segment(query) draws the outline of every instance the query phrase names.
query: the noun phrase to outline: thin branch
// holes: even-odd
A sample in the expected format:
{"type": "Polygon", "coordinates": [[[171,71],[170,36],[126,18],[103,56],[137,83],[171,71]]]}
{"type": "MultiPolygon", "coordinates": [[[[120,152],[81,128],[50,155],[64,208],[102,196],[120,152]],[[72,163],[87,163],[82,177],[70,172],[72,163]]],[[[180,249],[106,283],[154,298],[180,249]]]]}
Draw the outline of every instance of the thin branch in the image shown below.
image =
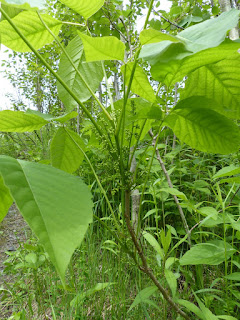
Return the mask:
{"type": "MultiPolygon", "coordinates": [[[[188,234],[188,241],[190,247],[191,245],[190,233],[189,228],[187,222],[187,221],[183,212],[182,208],[176,195],[172,195],[177,207],[181,218],[183,223],[186,234],[188,234]]],[[[169,175],[167,171],[163,161],[160,155],[159,149],[157,147],[156,149],[156,153],[157,159],[159,162],[163,172],[167,180],[168,184],[170,188],[173,188],[173,185],[169,175]]],[[[149,134],[153,139],[152,145],[155,146],[156,142],[156,138],[155,138],[151,129],[149,130],[149,134]]]]}

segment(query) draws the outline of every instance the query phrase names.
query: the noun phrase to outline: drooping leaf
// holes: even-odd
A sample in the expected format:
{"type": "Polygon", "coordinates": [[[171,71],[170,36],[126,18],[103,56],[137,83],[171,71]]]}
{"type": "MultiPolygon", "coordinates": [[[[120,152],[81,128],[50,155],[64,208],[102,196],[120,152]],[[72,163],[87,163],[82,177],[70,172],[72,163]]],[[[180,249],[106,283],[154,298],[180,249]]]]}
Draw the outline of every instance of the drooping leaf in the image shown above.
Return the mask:
{"type": "Polygon", "coordinates": [[[108,60],[124,60],[125,47],[124,43],[117,38],[113,36],[99,37],[93,37],[87,36],[87,35],[80,32],[78,32],[79,35],[83,43],[85,56],[87,62],[95,61],[108,60]]]}
{"type": "Polygon", "coordinates": [[[81,15],[86,19],[87,19],[93,15],[95,13],[103,6],[104,2],[104,0],[93,0],[89,1],[81,0],[60,0],[61,2],[81,15]]]}
{"type": "Polygon", "coordinates": [[[80,178],[70,175],[62,171],[47,165],[18,160],[5,156],[0,156],[0,173],[2,176],[5,184],[10,190],[11,194],[21,213],[45,249],[58,272],[64,284],[65,272],[71,257],[74,251],[80,244],[88,227],[88,224],[92,222],[92,204],[90,191],[80,178]]]}
{"type": "Polygon", "coordinates": [[[48,123],[49,122],[44,119],[36,115],[30,114],[20,111],[2,110],[4,111],[0,111],[0,131],[9,132],[23,132],[27,131],[29,132],[40,129],[40,128],[48,123]]]}
{"type": "Polygon", "coordinates": [[[205,104],[203,108],[188,107],[188,101],[183,100],[178,108],[178,106],[166,117],[165,122],[174,132],[179,139],[194,148],[201,151],[208,152],[227,154],[237,151],[239,147],[239,129],[237,125],[227,118],[211,109],[207,109],[205,104]]]}
{"type": "MultiPolygon", "coordinates": [[[[151,102],[155,102],[156,101],[156,97],[153,89],[149,82],[149,81],[145,72],[139,65],[136,65],[136,69],[135,70],[131,87],[131,91],[136,94],[137,94],[141,97],[151,102]]],[[[126,64],[121,67],[121,70],[125,78],[126,85],[128,84],[130,79],[132,70],[133,70],[134,62],[131,62],[126,64]]]]}
{"type": "Polygon", "coordinates": [[[78,134],[73,131],[66,128],[59,128],[53,138],[50,151],[51,153],[51,164],[55,167],[59,169],[63,170],[69,173],[72,173],[78,169],[84,159],[84,155],[80,149],[84,150],[85,146],[82,140],[78,134]]]}
{"type": "Polygon", "coordinates": [[[48,114],[42,113],[38,111],[30,109],[27,109],[26,113],[29,114],[34,114],[39,116],[48,121],[56,121],[60,123],[64,123],[73,118],[77,117],[78,115],[79,114],[75,111],[73,111],[58,117],[53,117],[52,115],[48,114]]]}
{"type": "Polygon", "coordinates": [[[240,11],[235,9],[233,9],[223,13],[218,17],[213,19],[209,19],[201,23],[196,24],[178,33],[177,37],[180,39],[188,39],[187,48],[194,52],[217,46],[224,41],[227,31],[235,27],[238,23],[240,11]]]}
{"type": "Polygon", "coordinates": [[[183,79],[183,77],[201,67],[218,62],[237,53],[238,49],[240,48],[240,44],[226,39],[221,45],[215,48],[210,48],[186,57],[181,60],[179,59],[174,61],[168,61],[168,63],[162,62],[157,60],[156,58],[152,61],[146,58],[150,63],[155,65],[152,65],[151,72],[153,78],[164,83],[169,86],[183,79]]]}
{"type": "MultiPolygon", "coordinates": [[[[225,260],[225,246],[224,241],[219,240],[215,240],[207,243],[204,243],[198,244],[194,246],[183,255],[179,261],[181,265],[199,265],[203,264],[210,265],[217,265],[221,263],[225,260]]],[[[231,257],[236,251],[231,245],[227,243],[226,246],[226,253],[227,259],[231,257]]]]}
{"type": "Polygon", "coordinates": [[[136,306],[141,303],[147,302],[146,301],[147,299],[159,289],[155,286],[150,286],[146,288],[145,288],[138,293],[130,307],[128,311],[129,312],[136,306]]]}
{"type": "MultiPolygon", "coordinates": [[[[39,17],[36,12],[28,11],[23,11],[13,18],[12,20],[14,23],[35,49],[40,49],[45,45],[50,43],[55,39],[48,31],[42,23],[39,17]]],[[[13,50],[20,52],[29,52],[31,51],[27,45],[9,23],[5,20],[0,22],[0,29],[1,41],[4,45],[13,50]]],[[[54,34],[56,37],[60,30],[62,23],[59,21],[46,14],[41,15],[43,20],[54,34]]]]}
{"type": "Polygon", "coordinates": [[[212,178],[215,179],[223,177],[230,176],[237,174],[239,174],[240,172],[240,168],[235,166],[236,165],[231,165],[226,167],[225,167],[219,170],[212,178]]]}
{"type": "Polygon", "coordinates": [[[222,110],[218,111],[224,115],[230,118],[236,119],[240,119],[240,99],[239,95],[240,73],[240,55],[237,51],[237,53],[228,58],[225,59],[214,64],[210,64],[202,67],[193,72],[188,75],[188,79],[185,86],[185,89],[181,95],[184,98],[196,95],[201,95],[211,99],[214,99],[218,104],[222,105],[222,110]]]}
{"type": "Polygon", "coordinates": [[[9,190],[4,183],[3,179],[2,178],[0,174],[0,222],[2,221],[8,212],[9,209],[13,202],[13,200],[9,191],[9,190]]]}
{"type": "Polygon", "coordinates": [[[159,42],[168,40],[172,42],[181,42],[181,40],[174,36],[166,33],[161,32],[155,29],[150,28],[142,31],[141,30],[140,37],[140,41],[142,45],[144,45],[152,43],[157,43],[159,42]]]}
{"type": "MultiPolygon", "coordinates": [[[[59,75],[79,98],[83,102],[89,99],[92,95],[85,83],[85,81],[94,93],[96,91],[103,77],[103,72],[102,67],[100,62],[85,62],[83,59],[83,45],[81,40],[79,36],[76,36],[69,44],[66,49],[69,55],[78,71],[78,72],[74,68],[69,61],[65,55],[61,55],[58,73],[59,75]]],[[[67,110],[70,111],[77,106],[77,104],[70,94],[58,83],[57,85],[59,96],[67,110]]]]}

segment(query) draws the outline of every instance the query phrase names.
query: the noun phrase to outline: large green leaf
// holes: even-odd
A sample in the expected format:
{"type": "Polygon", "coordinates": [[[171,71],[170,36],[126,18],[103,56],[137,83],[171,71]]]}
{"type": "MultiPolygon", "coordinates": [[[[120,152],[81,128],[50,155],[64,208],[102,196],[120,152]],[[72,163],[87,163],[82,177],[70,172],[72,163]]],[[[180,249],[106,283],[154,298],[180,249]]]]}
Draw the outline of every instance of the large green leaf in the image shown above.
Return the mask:
{"type": "Polygon", "coordinates": [[[214,64],[210,64],[200,68],[190,74],[186,83],[186,87],[181,96],[184,98],[189,97],[195,95],[203,95],[214,100],[223,106],[221,113],[231,118],[236,119],[240,119],[240,97],[239,93],[240,79],[240,54],[238,53],[214,64]]]}
{"type": "MultiPolygon", "coordinates": [[[[221,263],[225,260],[225,246],[224,241],[219,240],[215,240],[207,243],[198,244],[194,246],[184,254],[180,260],[179,260],[181,265],[197,265],[202,264],[213,265],[217,265],[221,263]]],[[[226,243],[226,255],[227,259],[231,257],[236,251],[230,244],[226,243]]]]}
{"type": "Polygon", "coordinates": [[[73,176],[50,166],[18,160],[5,156],[0,156],[0,173],[2,176],[5,184],[10,190],[12,196],[23,216],[44,247],[60,276],[63,283],[65,278],[65,273],[67,266],[74,251],[80,244],[88,227],[88,224],[92,222],[92,206],[91,195],[88,187],[82,182],[80,178],[73,176]]]}
{"type": "Polygon", "coordinates": [[[147,30],[142,32],[141,39],[141,43],[148,43],[141,49],[140,57],[146,59],[151,64],[164,63],[176,60],[181,60],[187,56],[191,56],[192,54],[209,48],[216,47],[224,41],[227,31],[237,25],[240,11],[234,9],[224,13],[215,19],[210,19],[186,29],[173,38],[169,35],[164,36],[159,33],[147,30]],[[156,43],[157,38],[160,42],[156,43]],[[165,41],[163,41],[165,36],[165,41]]]}
{"type": "Polygon", "coordinates": [[[25,9],[30,10],[28,9],[33,9],[37,10],[42,9],[44,8],[46,4],[46,0],[1,0],[1,3],[10,6],[18,8],[25,9]]]}
{"type": "Polygon", "coordinates": [[[61,2],[81,15],[86,19],[87,19],[93,15],[95,13],[103,6],[104,2],[104,0],[93,0],[89,1],[83,0],[60,0],[61,2]]]}
{"type": "Polygon", "coordinates": [[[27,131],[29,132],[40,129],[40,128],[48,123],[49,122],[44,119],[36,115],[31,114],[27,114],[21,111],[2,110],[4,111],[0,111],[0,131],[9,132],[23,132],[27,131]]]}
{"type": "Polygon", "coordinates": [[[53,166],[69,173],[72,173],[78,169],[82,162],[84,158],[84,156],[81,150],[85,150],[85,146],[79,135],[73,131],[66,128],[59,128],[53,138],[51,145],[51,162],[53,166]]]}
{"type": "MultiPolygon", "coordinates": [[[[133,92],[138,95],[147,100],[152,102],[156,102],[156,97],[153,89],[149,82],[148,78],[145,72],[140,65],[136,65],[136,69],[135,70],[131,87],[132,92],[133,92]]],[[[121,70],[125,78],[126,85],[127,83],[128,85],[130,79],[134,64],[134,62],[131,62],[126,64],[121,67],[121,70]]]]}
{"type": "Polygon", "coordinates": [[[224,177],[228,176],[227,177],[237,174],[239,174],[240,172],[240,167],[236,167],[236,166],[232,164],[229,166],[225,167],[221,169],[214,175],[213,176],[212,178],[215,179],[224,177]]]}
{"type": "Polygon", "coordinates": [[[26,112],[28,114],[34,114],[39,116],[48,121],[56,121],[62,123],[64,123],[73,118],[77,117],[78,115],[79,114],[75,111],[73,111],[58,117],[55,117],[50,114],[42,113],[38,111],[30,109],[27,109],[26,112]]]}
{"type": "Polygon", "coordinates": [[[187,49],[195,52],[209,48],[218,46],[222,42],[224,41],[227,31],[235,27],[238,23],[240,11],[235,9],[233,9],[223,13],[218,17],[213,19],[209,19],[201,23],[192,26],[179,33],[177,36],[180,40],[181,39],[187,40],[187,49]]]}
{"type": "Polygon", "coordinates": [[[82,40],[84,48],[85,57],[87,62],[95,61],[108,60],[124,60],[125,46],[122,41],[121,41],[117,38],[112,36],[100,37],[91,37],[84,34],[80,32],[78,32],[78,33],[82,40]]]}
{"type": "MultiPolygon", "coordinates": [[[[83,59],[83,44],[79,36],[76,36],[69,44],[66,49],[74,64],[81,76],[77,73],[75,69],[64,54],[61,56],[58,73],[59,75],[79,98],[83,102],[87,100],[91,97],[91,93],[82,79],[82,77],[92,90],[92,91],[96,91],[103,77],[103,71],[102,66],[100,62],[85,62],[83,59]]],[[[70,94],[58,83],[57,86],[60,99],[62,100],[67,110],[71,111],[77,104],[70,94]]]]}
{"type": "Polygon", "coordinates": [[[153,78],[159,81],[164,83],[168,86],[172,85],[177,82],[182,80],[184,76],[185,76],[199,68],[215,63],[232,56],[235,52],[235,55],[240,47],[240,44],[234,42],[227,39],[226,41],[219,46],[215,48],[210,48],[187,57],[181,60],[169,61],[166,63],[158,62],[152,66],[151,71],[153,78]]]}
{"type": "Polygon", "coordinates": [[[2,178],[0,174],[0,222],[1,222],[8,212],[9,209],[13,201],[13,200],[10,193],[8,188],[6,187],[2,178]]]}
{"type": "Polygon", "coordinates": [[[174,132],[179,139],[194,148],[201,151],[208,152],[227,154],[238,151],[240,140],[240,135],[238,126],[233,122],[227,118],[211,109],[207,109],[207,104],[202,107],[203,108],[188,106],[188,99],[182,100],[180,105],[173,109],[171,113],[166,117],[165,122],[174,132]]]}
{"type": "MultiPolygon", "coordinates": [[[[14,23],[35,49],[39,49],[45,45],[50,43],[55,39],[48,31],[42,23],[39,17],[36,12],[28,11],[23,11],[13,18],[12,20],[14,23]]],[[[9,23],[5,20],[0,22],[0,30],[1,40],[2,44],[15,51],[23,52],[27,52],[31,51],[27,45],[9,23]]],[[[41,17],[54,34],[57,36],[60,30],[62,23],[59,21],[44,13],[41,17]]]]}
{"type": "Polygon", "coordinates": [[[174,36],[166,33],[161,32],[155,29],[149,28],[151,29],[146,29],[141,32],[140,35],[140,41],[142,45],[153,43],[155,43],[168,40],[172,42],[181,42],[181,40],[174,36]]]}

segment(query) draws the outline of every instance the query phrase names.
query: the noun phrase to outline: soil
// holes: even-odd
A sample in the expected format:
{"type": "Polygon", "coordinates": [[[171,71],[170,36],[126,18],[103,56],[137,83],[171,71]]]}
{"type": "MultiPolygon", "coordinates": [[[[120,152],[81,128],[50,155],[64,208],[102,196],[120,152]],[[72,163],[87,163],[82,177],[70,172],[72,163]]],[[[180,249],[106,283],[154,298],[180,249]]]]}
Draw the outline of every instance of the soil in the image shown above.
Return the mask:
{"type": "MultiPolygon", "coordinates": [[[[0,288],[5,288],[4,282],[10,283],[14,280],[12,276],[10,279],[10,276],[3,273],[4,267],[4,262],[8,256],[7,252],[15,251],[19,247],[21,243],[25,242],[27,238],[27,234],[29,233],[29,229],[20,213],[15,205],[12,205],[8,213],[1,223],[0,226],[0,288]]],[[[11,314],[11,306],[9,309],[4,303],[2,306],[1,299],[3,295],[0,291],[0,319],[4,319],[8,318],[11,314]]]]}

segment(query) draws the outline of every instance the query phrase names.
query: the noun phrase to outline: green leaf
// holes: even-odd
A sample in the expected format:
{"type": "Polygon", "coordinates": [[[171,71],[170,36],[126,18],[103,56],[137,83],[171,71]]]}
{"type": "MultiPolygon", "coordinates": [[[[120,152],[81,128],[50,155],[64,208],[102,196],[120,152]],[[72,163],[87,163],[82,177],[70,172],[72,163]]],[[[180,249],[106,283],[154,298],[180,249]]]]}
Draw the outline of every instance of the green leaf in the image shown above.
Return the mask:
{"type": "Polygon", "coordinates": [[[218,320],[218,318],[210,311],[211,310],[207,308],[195,294],[195,296],[201,310],[205,320],[218,320]]]}
{"type": "Polygon", "coordinates": [[[198,212],[203,215],[209,217],[214,218],[212,219],[216,220],[218,216],[218,212],[215,208],[211,207],[203,207],[199,209],[198,212]]]}
{"type": "Polygon", "coordinates": [[[235,165],[231,165],[226,167],[225,167],[221,169],[214,175],[213,176],[212,178],[215,179],[223,177],[235,175],[235,174],[239,174],[240,172],[240,167],[236,167],[235,165]]]}
{"type": "Polygon", "coordinates": [[[211,109],[207,109],[207,105],[204,105],[203,108],[193,107],[188,105],[189,101],[185,99],[173,109],[173,111],[166,117],[165,122],[174,132],[179,139],[192,147],[200,151],[227,154],[238,151],[240,139],[238,126],[233,122],[227,118],[211,109]]]}
{"type": "Polygon", "coordinates": [[[213,19],[209,19],[201,23],[192,26],[180,32],[177,36],[180,39],[186,39],[188,40],[187,44],[187,48],[192,51],[195,52],[209,48],[218,46],[222,42],[223,42],[226,36],[227,31],[233,28],[238,24],[240,10],[233,9],[223,13],[218,17],[213,19]]]}
{"type": "Polygon", "coordinates": [[[151,43],[155,43],[168,40],[172,42],[181,42],[181,40],[174,36],[166,33],[161,32],[157,30],[150,28],[151,29],[146,29],[140,32],[140,41],[142,45],[150,44],[151,43]]]}
{"type": "Polygon", "coordinates": [[[188,301],[182,299],[178,299],[177,302],[179,304],[185,307],[186,308],[190,311],[196,314],[200,319],[205,320],[206,320],[202,313],[202,311],[194,304],[188,301]]]}
{"type": "Polygon", "coordinates": [[[2,221],[8,212],[9,209],[13,202],[13,200],[12,198],[9,190],[4,183],[3,179],[0,174],[0,222],[2,221]]]}
{"type": "Polygon", "coordinates": [[[159,289],[155,286],[150,286],[146,288],[145,288],[138,293],[130,307],[128,311],[129,312],[135,307],[139,304],[142,303],[146,302],[147,299],[159,289]]]}
{"type": "Polygon", "coordinates": [[[224,315],[218,315],[218,317],[217,315],[218,319],[231,320],[238,320],[238,319],[232,316],[224,315]]]}
{"type": "Polygon", "coordinates": [[[163,260],[164,258],[164,253],[160,245],[156,239],[149,233],[148,234],[145,230],[143,233],[143,236],[147,241],[161,257],[163,260]]]}
{"type": "MultiPolygon", "coordinates": [[[[180,260],[179,259],[181,265],[197,265],[201,264],[212,265],[217,265],[221,263],[225,260],[225,250],[224,241],[219,240],[215,240],[207,243],[198,244],[194,246],[183,255],[180,260]]],[[[231,257],[235,252],[236,251],[230,244],[226,243],[226,247],[227,251],[226,250],[227,259],[231,257]]]]}
{"type": "Polygon", "coordinates": [[[103,6],[104,2],[104,0],[93,0],[89,1],[81,0],[60,0],[61,2],[81,15],[86,19],[87,19],[93,15],[95,13],[103,6]]]}
{"type": "MultiPolygon", "coordinates": [[[[76,36],[67,46],[66,50],[73,62],[75,66],[81,75],[81,76],[77,73],[75,69],[64,54],[61,56],[60,61],[58,73],[59,75],[82,102],[86,101],[91,97],[91,93],[84,82],[85,81],[91,89],[95,92],[98,88],[101,81],[103,77],[103,71],[102,66],[100,62],[84,62],[83,57],[83,45],[81,40],[79,36],[76,36]],[[83,82],[82,77],[84,80],[83,82]]],[[[77,104],[70,94],[58,83],[57,85],[59,96],[68,111],[70,111],[77,106],[77,104]]]]}
{"type": "Polygon", "coordinates": [[[231,183],[231,184],[235,183],[240,184],[240,177],[238,176],[239,177],[228,178],[220,180],[221,185],[223,183],[231,183]]]}
{"type": "Polygon", "coordinates": [[[173,298],[174,297],[175,297],[177,289],[177,280],[173,272],[168,269],[165,269],[164,271],[167,282],[171,290],[173,298]]]}
{"type": "Polygon", "coordinates": [[[216,63],[204,66],[191,73],[189,76],[182,94],[180,96],[184,98],[196,95],[202,95],[211,99],[214,99],[217,103],[223,107],[218,111],[229,118],[240,119],[240,103],[239,88],[238,84],[240,83],[240,54],[236,53],[230,57],[216,63]]]}
{"type": "Polygon", "coordinates": [[[87,290],[87,291],[77,294],[75,298],[70,302],[70,306],[75,308],[79,306],[79,304],[83,303],[85,299],[86,298],[96,293],[97,292],[102,290],[114,284],[115,283],[111,283],[107,282],[108,283],[98,283],[92,288],[87,290]]]}
{"type": "MultiPolygon", "coordinates": [[[[55,39],[48,31],[42,23],[37,13],[30,11],[23,11],[16,16],[12,20],[13,22],[27,39],[31,43],[35,49],[40,49],[45,45],[50,43],[55,39]]],[[[27,45],[9,23],[5,20],[0,22],[0,30],[1,40],[2,44],[15,51],[22,52],[29,52],[31,51],[27,45]]],[[[53,33],[56,37],[60,30],[62,23],[59,21],[46,14],[41,15],[43,20],[53,33]]]]}
{"type": "Polygon", "coordinates": [[[9,132],[23,132],[27,131],[29,132],[40,129],[40,128],[48,123],[49,122],[43,119],[43,118],[36,115],[28,114],[24,112],[20,111],[2,110],[4,111],[0,111],[0,131],[9,132]]]}
{"type": "Polygon", "coordinates": [[[236,281],[240,281],[240,272],[235,272],[233,273],[228,275],[223,278],[225,278],[229,280],[236,281]]]}
{"type": "Polygon", "coordinates": [[[160,191],[166,192],[172,194],[170,195],[174,195],[182,199],[183,200],[187,200],[187,198],[185,194],[174,188],[161,188],[160,191]]]}
{"type": "Polygon", "coordinates": [[[125,48],[125,47],[124,43],[117,38],[113,36],[99,37],[91,37],[84,34],[78,31],[78,33],[83,43],[85,56],[87,62],[95,61],[108,60],[124,60],[125,48]]]}
{"type": "Polygon", "coordinates": [[[6,185],[10,190],[11,194],[21,213],[45,249],[58,272],[63,283],[65,283],[65,273],[67,266],[74,251],[80,244],[88,227],[88,224],[92,222],[92,206],[91,195],[88,187],[77,177],[71,175],[47,165],[18,160],[5,156],[0,156],[0,172],[6,185]]]}
{"type": "Polygon", "coordinates": [[[42,9],[44,8],[46,4],[46,0],[1,0],[2,5],[3,4],[6,4],[7,6],[12,7],[24,9],[30,10],[28,9],[37,10],[42,9]]]}
{"type": "Polygon", "coordinates": [[[228,57],[230,57],[234,54],[236,54],[240,46],[239,43],[236,43],[227,39],[221,44],[221,45],[215,48],[211,48],[194,54],[186,57],[182,60],[168,61],[168,63],[158,61],[158,59],[150,60],[146,57],[150,64],[154,64],[151,69],[151,73],[154,79],[163,82],[168,86],[172,85],[177,82],[182,80],[184,76],[185,76],[199,68],[211,64],[216,63],[228,57]]]}
{"type": "Polygon", "coordinates": [[[73,131],[66,128],[59,128],[53,138],[50,151],[51,153],[51,164],[55,167],[59,169],[63,170],[69,173],[73,173],[78,169],[84,159],[84,155],[80,149],[84,150],[85,146],[82,140],[78,134],[73,131]]]}
{"type": "MultiPolygon", "coordinates": [[[[131,91],[145,99],[151,102],[156,102],[156,97],[153,89],[149,82],[147,75],[143,69],[138,65],[136,65],[136,69],[135,70],[131,87],[131,91]]],[[[125,83],[128,84],[130,79],[131,74],[134,64],[134,62],[129,62],[121,67],[121,70],[125,78],[125,83]]]]}
{"type": "Polygon", "coordinates": [[[52,115],[43,113],[40,112],[35,110],[27,109],[26,113],[29,114],[34,114],[39,116],[48,121],[56,121],[60,123],[64,123],[73,118],[77,117],[78,115],[79,114],[75,111],[73,111],[71,112],[58,117],[53,117],[52,115]]]}

